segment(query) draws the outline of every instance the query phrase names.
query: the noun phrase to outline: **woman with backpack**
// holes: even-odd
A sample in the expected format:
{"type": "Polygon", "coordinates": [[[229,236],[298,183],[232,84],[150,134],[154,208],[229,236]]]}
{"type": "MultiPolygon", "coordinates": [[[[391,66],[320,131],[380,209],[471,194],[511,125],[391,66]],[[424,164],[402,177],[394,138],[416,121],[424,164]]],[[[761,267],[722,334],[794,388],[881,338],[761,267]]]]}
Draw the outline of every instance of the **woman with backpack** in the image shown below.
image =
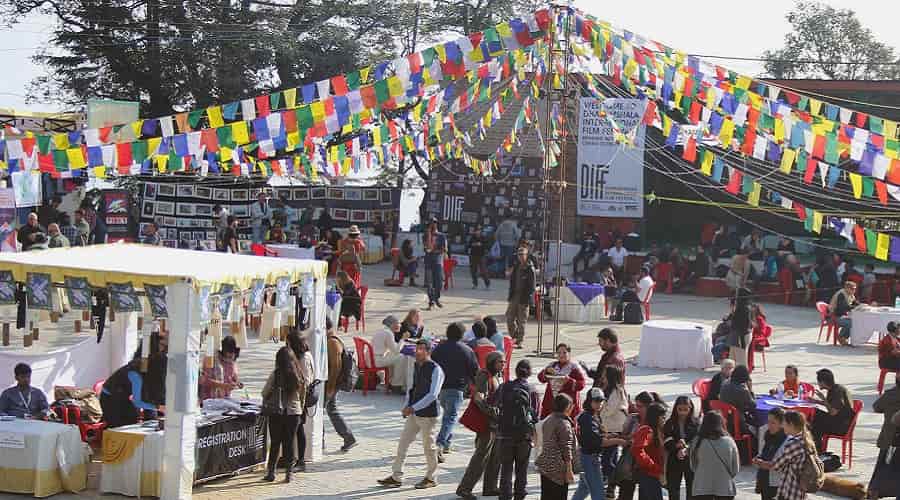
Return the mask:
{"type": "Polygon", "coordinates": [[[534,462],[541,476],[541,500],[567,500],[568,485],[574,482],[573,461],[575,453],[575,437],[574,424],[569,416],[572,409],[573,401],[568,395],[561,393],[555,396],[552,401],[552,413],[543,423],[543,444],[541,453],[534,462]]]}
{"type": "Polygon", "coordinates": [[[497,496],[499,489],[498,484],[500,467],[498,450],[495,444],[499,408],[488,403],[501,383],[504,363],[503,355],[495,350],[487,355],[485,368],[481,369],[476,375],[470,402],[459,422],[476,433],[475,449],[456,492],[459,497],[467,500],[477,498],[471,493],[474,487],[483,474],[482,496],[497,496]]]}
{"type": "Polygon", "coordinates": [[[635,469],[634,473],[639,486],[639,500],[662,500],[662,481],[664,477],[665,460],[664,455],[664,436],[663,427],[667,408],[661,403],[652,403],[647,409],[644,422],[634,434],[632,442],[632,453],[634,457],[635,469]]]}
{"type": "MultiPolygon", "coordinates": [[[[302,380],[305,381],[305,386],[311,384],[314,378],[314,362],[307,339],[301,336],[296,330],[287,336],[287,343],[297,360],[302,380]]],[[[304,426],[307,414],[307,406],[305,403],[298,422],[299,426],[296,434],[297,456],[296,463],[287,462],[287,467],[293,467],[293,472],[305,472],[306,435],[304,431],[304,426]]]]}
{"type": "Polygon", "coordinates": [[[694,472],[693,485],[693,491],[689,490],[688,498],[708,500],[718,500],[733,499],[736,494],[736,487],[734,479],[740,470],[740,461],[737,446],[732,438],[725,429],[723,417],[717,411],[712,411],[705,414],[697,436],[690,445],[690,466],[694,472]]]}
{"type": "Polygon", "coordinates": [[[305,410],[306,381],[302,376],[300,364],[290,347],[284,346],[277,351],[275,368],[270,374],[262,390],[263,410],[268,419],[268,427],[271,443],[267,465],[267,473],[263,481],[275,481],[275,471],[278,461],[279,453],[283,447],[285,460],[288,465],[284,482],[290,482],[293,470],[290,466],[294,459],[294,442],[300,419],[305,410]]]}
{"type": "MultiPolygon", "coordinates": [[[[757,458],[753,461],[759,468],[776,472],[782,475],[782,479],[778,489],[778,500],[802,500],[806,498],[808,491],[812,489],[808,483],[817,479],[813,477],[811,464],[818,460],[816,453],[816,446],[810,433],[804,415],[798,412],[788,411],[785,415],[784,431],[788,436],[780,451],[771,462],[757,458]]],[[[818,470],[816,476],[824,476],[824,470],[818,470]]]]}
{"type": "Polygon", "coordinates": [[[692,485],[694,477],[688,458],[689,445],[694,439],[698,432],[699,424],[693,402],[689,396],[679,396],[674,403],[672,413],[664,425],[664,443],[667,454],[666,481],[669,498],[680,499],[680,493],[682,478],[684,479],[688,499],[692,498],[692,485]]]}

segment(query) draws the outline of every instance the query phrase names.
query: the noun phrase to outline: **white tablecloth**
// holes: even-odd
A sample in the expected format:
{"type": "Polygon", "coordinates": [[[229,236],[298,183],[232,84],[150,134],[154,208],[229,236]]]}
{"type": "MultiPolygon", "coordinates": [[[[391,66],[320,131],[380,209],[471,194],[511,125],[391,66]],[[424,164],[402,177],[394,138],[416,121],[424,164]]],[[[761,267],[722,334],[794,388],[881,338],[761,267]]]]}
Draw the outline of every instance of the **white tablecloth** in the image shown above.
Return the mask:
{"type": "Polygon", "coordinates": [[[296,245],[286,244],[267,244],[266,247],[275,253],[277,257],[315,260],[315,248],[301,248],[296,245]]]}
{"type": "Polygon", "coordinates": [[[143,435],[143,441],[129,458],[120,464],[103,463],[100,488],[100,493],[115,493],[133,497],[138,496],[159,496],[161,491],[161,482],[163,467],[163,460],[164,434],[153,427],[148,429],[139,424],[104,430],[104,433],[126,433],[143,435]]]}
{"type": "Polygon", "coordinates": [[[877,336],[878,332],[886,332],[886,326],[888,322],[893,321],[900,322],[900,310],[888,307],[882,307],[870,308],[861,306],[851,311],[850,316],[852,321],[851,330],[851,343],[854,345],[862,345],[870,341],[877,341],[877,336]]]}
{"type": "MultiPolygon", "coordinates": [[[[560,292],[560,302],[558,316],[561,321],[567,321],[586,324],[597,323],[605,318],[604,311],[605,301],[605,297],[603,293],[594,298],[586,305],[567,287],[561,287],[560,292]]],[[[554,296],[551,294],[551,302],[554,296]]]]}
{"type": "Polygon", "coordinates": [[[696,323],[671,320],[652,320],[644,323],[642,327],[638,365],[644,367],[677,369],[690,368],[704,369],[713,366],[711,332],[708,326],[696,323]]]}
{"type": "Polygon", "coordinates": [[[78,492],[84,489],[86,485],[88,456],[89,452],[86,444],[82,442],[80,433],[76,426],[33,420],[15,419],[17,420],[0,422],[0,436],[3,440],[0,444],[0,491],[29,494],[39,497],[45,497],[64,491],[78,492]],[[20,443],[24,437],[24,447],[17,447],[16,441],[20,443]]]}

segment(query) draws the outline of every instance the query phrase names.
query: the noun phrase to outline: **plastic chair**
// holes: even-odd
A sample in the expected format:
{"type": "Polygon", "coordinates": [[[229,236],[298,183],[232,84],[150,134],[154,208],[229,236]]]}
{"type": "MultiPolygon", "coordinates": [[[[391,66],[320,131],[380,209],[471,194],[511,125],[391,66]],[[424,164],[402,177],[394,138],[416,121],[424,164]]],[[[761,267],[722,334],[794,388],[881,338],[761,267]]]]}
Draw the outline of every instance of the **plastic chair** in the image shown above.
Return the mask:
{"type": "Polygon", "coordinates": [[[783,301],[784,305],[790,305],[794,286],[792,272],[786,268],[779,271],[777,277],[783,293],[783,301]]]}
{"type": "MultiPolygon", "coordinates": [[[[828,304],[824,302],[816,302],[816,308],[820,314],[820,328],[817,343],[821,342],[821,336],[823,328],[827,327],[826,334],[826,344],[830,340],[832,333],[836,328],[836,324],[831,317],[828,304]]],[[[833,334],[837,335],[836,331],[833,334]]]]}
{"type": "Polygon", "coordinates": [[[505,382],[508,382],[510,379],[510,367],[513,350],[515,349],[515,344],[513,339],[509,336],[504,336],[503,343],[504,347],[505,361],[503,369],[503,377],[505,382]]]}
{"type": "Polygon", "coordinates": [[[654,271],[656,282],[662,281],[666,283],[666,293],[672,294],[673,278],[673,265],[668,262],[660,262],[655,267],[654,271]]]}
{"type": "Polygon", "coordinates": [[[755,352],[758,350],[760,353],[763,361],[764,371],[767,371],[765,351],[765,347],[770,347],[769,339],[773,330],[770,325],[766,325],[762,335],[754,336],[750,343],[748,357],[748,369],[752,372],[755,366],[754,361],[755,352]]]}
{"type": "Polygon", "coordinates": [[[485,370],[486,366],[488,353],[489,354],[496,351],[496,346],[492,345],[483,345],[477,346],[474,349],[478,362],[480,368],[485,370]]]}
{"type": "Polygon", "coordinates": [[[397,279],[402,283],[404,279],[404,272],[399,268],[399,264],[400,248],[392,248],[390,252],[392,264],[392,273],[391,278],[392,280],[397,279]]]}
{"type": "Polygon", "coordinates": [[[443,263],[444,279],[444,290],[449,290],[447,289],[452,288],[455,284],[453,277],[453,272],[458,263],[456,259],[444,259],[443,263]]]}
{"type": "Polygon", "coordinates": [[[656,283],[654,283],[649,290],[645,299],[642,303],[644,310],[644,321],[647,321],[651,319],[650,310],[650,301],[654,293],[656,287],[656,283]]]}
{"type": "Polygon", "coordinates": [[[385,383],[388,393],[390,390],[390,373],[388,367],[376,367],[374,359],[374,349],[370,342],[360,337],[353,337],[354,344],[356,349],[358,367],[362,380],[362,391],[364,396],[367,394],[369,385],[369,376],[375,376],[376,384],[377,387],[378,372],[384,372],[385,376],[385,383]]]}
{"type": "MultiPolygon", "coordinates": [[[[359,291],[361,300],[360,307],[360,319],[356,320],[355,325],[356,331],[360,331],[360,322],[362,322],[362,332],[366,332],[365,310],[365,306],[368,289],[368,287],[364,285],[359,288],[359,291]]],[[[349,316],[341,316],[339,327],[343,327],[345,334],[348,330],[349,324],[349,316]]]]}
{"type": "Polygon", "coordinates": [[[740,417],[738,410],[734,406],[719,400],[711,400],[709,403],[711,410],[719,411],[722,415],[726,423],[726,427],[728,427],[727,422],[732,421],[730,432],[735,442],[744,442],[747,456],[747,463],[752,462],[752,444],[754,437],[750,434],[741,434],[740,417]]]}
{"type": "Polygon", "coordinates": [[[827,450],[829,439],[834,439],[841,440],[842,444],[841,463],[848,463],[848,469],[852,469],[853,443],[853,436],[858,417],[861,412],[863,405],[862,400],[853,400],[853,408],[854,414],[847,431],[844,435],[826,434],[822,436],[823,444],[823,448],[827,450]]]}
{"type": "Polygon", "coordinates": [[[539,323],[542,319],[542,313],[543,301],[540,292],[535,291],[533,295],[533,301],[535,305],[535,318],[539,323]]]}
{"type": "Polygon", "coordinates": [[[92,389],[95,394],[99,398],[103,388],[103,386],[105,383],[105,379],[103,379],[98,381],[93,385],[92,389]]]}
{"type": "Polygon", "coordinates": [[[707,399],[711,383],[711,379],[699,379],[694,382],[692,386],[692,390],[693,394],[699,397],[703,402],[707,399]]]}
{"type": "Polygon", "coordinates": [[[894,369],[885,369],[880,369],[880,373],[877,385],[878,395],[882,394],[884,388],[884,384],[887,373],[900,373],[900,370],[894,369]]]}

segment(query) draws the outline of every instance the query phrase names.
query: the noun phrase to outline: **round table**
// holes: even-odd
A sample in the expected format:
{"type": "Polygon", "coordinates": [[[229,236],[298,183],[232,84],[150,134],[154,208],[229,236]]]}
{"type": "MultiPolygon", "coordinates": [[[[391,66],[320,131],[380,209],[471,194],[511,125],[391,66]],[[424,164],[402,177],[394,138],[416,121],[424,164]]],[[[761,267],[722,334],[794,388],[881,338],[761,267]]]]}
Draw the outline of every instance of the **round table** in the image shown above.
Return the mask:
{"type": "Polygon", "coordinates": [[[638,360],[638,366],[656,368],[681,369],[688,368],[705,369],[713,366],[711,331],[708,326],[696,323],[672,320],[652,320],[644,323],[642,327],[641,338],[638,360]]]}
{"type": "Polygon", "coordinates": [[[315,260],[315,249],[311,247],[309,248],[301,248],[296,245],[290,244],[267,244],[266,248],[271,251],[274,252],[275,256],[283,258],[305,259],[315,260]]]}
{"type": "Polygon", "coordinates": [[[599,322],[605,318],[605,298],[603,285],[587,283],[572,282],[560,288],[560,299],[558,315],[560,320],[586,324],[599,322]]]}
{"type": "Polygon", "coordinates": [[[869,342],[881,332],[886,332],[886,326],[888,322],[893,321],[900,322],[900,309],[896,309],[892,307],[871,307],[861,306],[851,311],[850,316],[852,321],[851,328],[851,344],[856,345],[863,345],[869,342]]]}
{"type": "Polygon", "coordinates": [[[767,424],[767,417],[769,412],[776,407],[780,407],[787,411],[797,411],[804,414],[808,422],[812,420],[816,411],[816,407],[815,403],[794,399],[781,399],[768,395],[762,395],[756,397],[756,406],[754,414],[755,422],[759,427],[765,427],[767,424]]]}

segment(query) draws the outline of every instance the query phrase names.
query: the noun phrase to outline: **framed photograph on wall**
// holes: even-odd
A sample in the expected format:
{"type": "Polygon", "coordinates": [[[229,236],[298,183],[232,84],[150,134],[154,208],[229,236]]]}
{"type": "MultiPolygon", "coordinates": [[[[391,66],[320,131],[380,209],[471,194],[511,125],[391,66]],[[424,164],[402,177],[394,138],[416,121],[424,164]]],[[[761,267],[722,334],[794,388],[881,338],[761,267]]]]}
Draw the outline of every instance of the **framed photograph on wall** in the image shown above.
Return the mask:
{"type": "Polygon", "coordinates": [[[328,188],[328,198],[336,200],[344,200],[344,190],[339,188],[328,188]]]}
{"type": "Polygon", "coordinates": [[[155,214],[155,202],[151,200],[143,200],[142,205],[142,217],[148,217],[152,218],[155,214]]]}
{"type": "Polygon", "coordinates": [[[200,241],[200,246],[203,251],[216,251],[216,243],[215,239],[211,239],[213,240],[204,240],[200,241]]]}
{"type": "Polygon", "coordinates": [[[326,199],[326,188],[322,187],[315,187],[311,189],[311,199],[315,200],[320,199],[326,199]]]}
{"type": "Polygon", "coordinates": [[[215,240],[217,237],[217,232],[213,230],[213,231],[208,230],[206,231],[205,232],[207,241],[208,240],[215,240]]]}
{"type": "Polygon", "coordinates": [[[161,215],[175,215],[175,202],[156,201],[155,206],[155,213],[161,215]]]}
{"type": "Polygon", "coordinates": [[[232,215],[236,217],[249,217],[250,213],[249,212],[249,206],[244,204],[239,205],[233,205],[231,208],[232,215]]]}
{"type": "Polygon", "coordinates": [[[368,218],[368,214],[366,210],[352,210],[350,216],[350,221],[352,222],[363,223],[367,222],[368,218]]]}
{"type": "Polygon", "coordinates": [[[289,188],[279,188],[275,190],[275,197],[279,199],[290,201],[292,200],[292,190],[289,188]]]}
{"type": "Polygon", "coordinates": [[[294,201],[303,201],[309,199],[309,192],[308,188],[294,188],[292,195],[294,201]]]}
{"type": "Polygon", "coordinates": [[[193,184],[177,184],[176,194],[179,198],[184,197],[194,197],[195,187],[193,184]]]}
{"type": "Polygon", "coordinates": [[[181,216],[191,216],[195,215],[195,207],[193,203],[178,203],[176,209],[176,215],[181,216]]]}
{"type": "Polygon", "coordinates": [[[347,209],[339,208],[333,208],[331,214],[333,219],[343,221],[347,221],[349,214],[347,209]]]}
{"type": "Polygon", "coordinates": [[[200,186],[196,186],[194,192],[194,196],[198,198],[207,199],[212,199],[212,188],[208,187],[200,186]]]}
{"type": "Polygon", "coordinates": [[[242,239],[238,241],[239,252],[244,253],[249,253],[252,242],[250,240],[242,239]]]}
{"type": "Polygon", "coordinates": [[[375,201],[379,200],[379,190],[375,189],[364,189],[363,192],[363,199],[366,201],[375,201]]]}
{"type": "Polygon", "coordinates": [[[162,246],[169,248],[176,248],[178,247],[178,243],[177,239],[169,239],[165,240],[162,240],[162,246]]]}
{"type": "MultiPolygon", "coordinates": [[[[163,220],[162,224],[165,226],[170,227],[174,227],[177,223],[175,218],[173,217],[164,217],[163,220]]],[[[159,213],[158,211],[157,209],[157,213],[159,213]]]]}
{"type": "Polygon", "coordinates": [[[230,196],[230,190],[226,189],[222,189],[214,188],[212,191],[213,195],[212,199],[216,201],[230,201],[231,197],[230,196]]]}
{"type": "Polygon", "coordinates": [[[212,205],[204,203],[196,203],[194,209],[195,207],[195,216],[212,216],[212,205]]]}
{"type": "Polygon", "coordinates": [[[145,183],[144,188],[144,198],[149,199],[155,199],[156,197],[158,185],[155,183],[145,183]]]}
{"type": "Polygon", "coordinates": [[[201,241],[205,239],[206,239],[206,232],[204,231],[193,231],[192,234],[192,240],[197,241],[201,241]]]}
{"type": "Polygon", "coordinates": [[[391,205],[392,203],[392,189],[380,189],[380,200],[382,206],[391,205]]]}
{"type": "Polygon", "coordinates": [[[362,191],[359,189],[344,189],[344,199],[346,200],[357,201],[362,200],[362,191]]]}
{"type": "Polygon", "coordinates": [[[231,197],[232,201],[247,201],[249,198],[249,191],[246,189],[235,189],[231,191],[231,197]]]}
{"type": "Polygon", "coordinates": [[[157,189],[157,196],[166,197],[174,197],[176,193],[175,185],[170,183],[159,183],[157,189]]]}

